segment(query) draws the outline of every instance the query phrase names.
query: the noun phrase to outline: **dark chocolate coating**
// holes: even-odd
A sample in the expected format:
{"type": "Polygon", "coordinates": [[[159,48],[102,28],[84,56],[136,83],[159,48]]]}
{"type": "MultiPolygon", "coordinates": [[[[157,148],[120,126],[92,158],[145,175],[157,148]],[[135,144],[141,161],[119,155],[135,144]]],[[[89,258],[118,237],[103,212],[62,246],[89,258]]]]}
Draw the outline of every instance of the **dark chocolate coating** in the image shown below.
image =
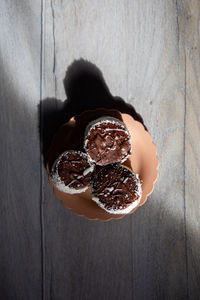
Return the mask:
{"type": "Polygon", "coordinates": [[[92,126],[86,138],[86,150],[88,154],[96,164],[101,165],[105,165],[109,164],[123,161],[131,153],[131,148],[130,137],[127,130],[125,126],[119,122],[100,121],[102,122],[98,123],[97,124],[92,126]]]}
{"type": "Polygon", "coordinates": [[[124,209],[130,205],[133,202],[139,199],[140,195],[139,194],[138,184],[140,181],[133,172],[126,168],[122,166],[118,165],[107,165],[106,167],[101,167],[99,171],[94,175],[93,184],[93,195],[97,197],[101,203],[103,203],[106,209],[111,210],[115,210],[124,209]]]}
{"type": "Polygon", "coordinates": [[[90,182],[91,172],[85,175],[83,173],[86,169],[90,167],[90,165],[88,161],[87,155],[81,152],[75,151],[70,151],[72,152],[68,152],[64,153],[58,163],[57,167],[58,173],[63,183],[70,188],[76,189],[80,189],[90,184],[90,182]]]}

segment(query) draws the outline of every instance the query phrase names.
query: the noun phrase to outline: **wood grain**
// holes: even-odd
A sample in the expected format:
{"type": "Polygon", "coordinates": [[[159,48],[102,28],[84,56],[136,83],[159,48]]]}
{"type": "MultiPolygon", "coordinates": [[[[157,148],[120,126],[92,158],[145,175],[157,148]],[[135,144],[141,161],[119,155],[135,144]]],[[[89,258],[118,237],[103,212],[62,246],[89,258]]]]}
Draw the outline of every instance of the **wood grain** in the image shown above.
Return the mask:
{"type": "Polygon", "coordinates": [[[0,79],[0,96],[1,102],[0,125],[0,168],[1,172],[0,181],[0,239],[1,243],[0,252],[0,299],[41,299],[42,293],[41,258],[41,237],[40,214],[40,151],[38,129],[38,107],[40,96],[40,10],[41,6],[39,1],[0,1],[0,62],[1,66],[0,79]]]}
{"type": "MultiPolygon", "coordinates": [[[[185,237],[184,184],[184,154],[185,78],[184,74],[185,66],[183,42],[179,32],[178,7],[175,2],[134,1],[118,2],[117,7],[115,1],[93,1],[75,2],[46,1],[45,40],[45,57],[54,57],[44,64],[44,98],[52,96],[64,100],[66,96],[63,81],[67,67],[80,58],[93,63],[103,72],[104,79],[112,94],[120,96],[136,107],[143,117],[158,147],[158,153],[160,160],[160,177],[155,190],[148,203],[133,216],[120,221],[107,223],[91,222],[77,217],[68,211],[64,211],[62,206],[52,195],[45,176],[44,183],[45,214],[46,258],[46,296],[60,299],[67,295],[75,299],[187,299],[187,275],[185,237]]],[[[51,104],[56,106],[59,102],[52,99],[51,104]]]]}
{"type": "Polygon", "coordinates": [[[199,157],[200,141],[199,98],[200,94],[199,75],[200,65],[199,18],[200,4],[198,0],[182,1],[91,0],[79,1],[64,0],[10,1],[0,1],[0,89],[1,99],[0,128],[1,153],[0,168],[1,172],[0,181],[1,200],[0,205],[0,299],[105,299],[136,299],[200,299],[200,257],[199,253],[200,241],[199,233],[200,225],[199,195],[200,165],[199,157]],[[159,178],[154,191],[144,206],[140,208],[132,215],[117,221],[104,222],[87,220],[66,209],[54,195],[48,182],[45,167],[46,153],[53,135],[59,126],[76,112],[101,106],[112,107],[120,106],[134,114],[130,107],[125,107],[121,98],[132,104],[141,115],[157,146],[160,163],[159,178]],[[40,137],[37,131],[40,124],[40,137]]]}
{"type": "Polygon", "coordinates": [[[146,125],[153,137],[158,149],[158,156],[160,160],[159,177],[153,193],[144,208],[140,210],[132,220],[132,235],[133,245],[137,244],[137,247],[133,247],[133,268],[137,273],[134,279],[134,299],[187,299],[187,270],[186,263],[184,215],[184,115],[185,111],[184,94],[185,79],[184,74],[184,55],[183,42],[179,36],[178,19],[178,12],[175,2],[167,1],[156,2],[156,1],[141,2],[137,5],[130,1],[127,9],[129,17],[128,34],[130,38],[128,42],[129,53],[128,58],[128,88],[129,96],[128,101],[135,105],[143,117],[146,125]],[[136,33],[131,36],[131,32],[136,33]]]}
{"type": "MultiPolygon", "coordinates": [[[[128,300],[132,298],[132,263],[130,218],[114,222],[103,223],[96,221],[92,222],[74,215],[71,211],[65,209],[52,193],[51,187],[48,185],[46,173],[44,170],[44,198],[45,246],[46,270],[45,291],[47,299],[62,299],[68,297],[72,299],[122,299],[125,293],[128,300]]],[[[120,30],[124,33],[125,11],[125,4],[119,4],[114,10],[113,19],[110,14],[114,2],[101,2],[99,9],[103,10],[101,14],[94,10],[98,4],[87,1],[83,3],[73,2],[46,2],[45,25],[46,36],[44,37],[45,57],[54,57],[48,63],[44,62],[44,78],[43,99],[54,96],[58,99],[66,99],[63,81],[67,67],[76,59],[83,58],[98,65],[104,69],[107,65],[109,85],[113,87],[118,87],[116,94],[124,97],[126,92],[126,75],[125,71],[126,65],[125,60],[126,50],[119,53],[120,43],[122,42],[120,30]],[[112,68],[117,71],[120,66],[120,72],[112,72],[112,68]],[[111,29],[110,35],[106,33],[111,29]]],[[[53,110],[59,102],[52,100],[50,105],[55,105],[53,110]]],[[[76,72],[80,72],[79,65],[76,72]]],[[[80,105],[83,105],[80,98],[80,105]]]]}
{"type": "Polygon", "coordinates": [[[185,37],[185,99],[186,103],[185,122],[185,203],[186,217],[187,249],[188,279],[188,293],[189,299],[199,299],[200,295],[200,287],[199,283],[200,277],[200,272],[199,270],[200,262],[200,202],[199,198],[200,188],[199,184],[200,180],[200,161],[199,157],[200,145],[200,117],[199,119],[200,105],[199,99],[200,93],[200,83],[199,79],[200,73],[200,59],[199,55],[200,51],[199,29],[199,17],[200,5],[199,1],[192,1],[189,3],[185,2],[184,10],[185,22],[182,26],[183,33],[185,37]]]}

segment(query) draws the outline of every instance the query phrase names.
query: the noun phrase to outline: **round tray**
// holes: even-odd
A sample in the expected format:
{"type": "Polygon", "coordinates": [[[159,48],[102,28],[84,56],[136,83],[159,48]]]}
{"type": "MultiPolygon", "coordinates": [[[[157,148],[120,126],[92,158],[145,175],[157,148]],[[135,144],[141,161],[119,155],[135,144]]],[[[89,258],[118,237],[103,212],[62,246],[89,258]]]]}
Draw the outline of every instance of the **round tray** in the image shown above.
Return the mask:
{"type": "Polygon", "coordinates": [[[99,207],[95,202],[91,200],[91,187],[86,192],[78,194],[67,194],[60,191],[53,185],[50,175],[51,166],[57,157],[63,152],[67,150],[83,150],[84,133],[87,123],[101,116],[112,116],[117,118],[124,122],[130,133],[132,142],[132,153],[126,162],[122,163],[138,174],[142,182],[142,198],[140,204],[128,214],[133,213],[137,208],[145,203],[148,197],[152,192],[158,176],[158,166],[159,162],[157,156],[157,150],[155,145],[152,141],[151,135],[145,130],[143,125],[139,121],[134,120],[132,116],[113,110],[98,109],[94,111],[86,111],[80,115],[72,118],[60,128],[54,137],[51,146],[49,150],[47,168],[49,181],[57,198],[59,198],[67,208],[72,209],[77,215],[84,216],[89,219],[108,220],[115,219],[119,219],[126,215],[122,214],[117,215],[108,213],[99,207]]]}

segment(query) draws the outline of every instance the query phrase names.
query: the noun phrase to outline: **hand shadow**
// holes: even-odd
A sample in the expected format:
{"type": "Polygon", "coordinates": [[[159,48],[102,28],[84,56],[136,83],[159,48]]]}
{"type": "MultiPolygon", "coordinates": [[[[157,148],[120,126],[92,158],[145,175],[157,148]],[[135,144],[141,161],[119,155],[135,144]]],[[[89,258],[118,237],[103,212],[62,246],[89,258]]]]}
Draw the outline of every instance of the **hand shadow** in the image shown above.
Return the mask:
{"type": "Polygon", "coordinates": [[[131,105],[126,103],[122,98],[112,96],[100,70],[95,65],[88,61],[81,59],[74,61],[68,68],[63,82],[67,98],[64,102],[54,98],[48,98],[41,101],[39,105],[40,123],[39,129],[40,133],[41,151],[44,159],[44,163],[46,166],[47,152],[50,146],[51,140],[60,126],[68,121],[72,116],[77,115],[86,110],[93,110],[98,108],[115,109],[123,113],[126,113],[130,115],[136,120],[142,123],[146,130],[147,130],[142,118],[131,105]]]}

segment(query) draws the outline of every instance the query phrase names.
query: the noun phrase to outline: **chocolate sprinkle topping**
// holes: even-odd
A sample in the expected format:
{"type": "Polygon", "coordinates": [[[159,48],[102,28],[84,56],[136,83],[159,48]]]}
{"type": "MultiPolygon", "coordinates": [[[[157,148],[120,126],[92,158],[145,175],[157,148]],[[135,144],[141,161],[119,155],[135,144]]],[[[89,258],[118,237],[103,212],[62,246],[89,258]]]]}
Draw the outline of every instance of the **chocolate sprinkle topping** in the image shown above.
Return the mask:
{"type": "Polygon", "coordinates": [[[131,151],[131,147],[130,136],[128,131],[124,125],[116,119],[115,121],[103,120],[92,125],[86,137],[85,147],[88,154],[95,163],[99,165],[105,165],[118,162],[122,162],[127,158],[131,151]]]}
{"type": "Polygon", "coordinates": [[[98,198],[98,201],[103,204],[104,208],[108,210],[122,210],[126,208],[141,197],[141,190],[140,181],[137,174],[133,173],[128,169],[122,166],[116,165],[107,165],[109,166],[102,167],[100,171],[94,176],[93,187],[93,196],[98,198]]]}
{"type": "Polygon", "coordinates": [[[89,164],[87,155],[79,151],[68,151],[61,155],[61,156],[56,165],[58,175],[59,175],[60,179],[64,184],[70,188],[77,189],[81,189],[88,185],[89,185],[92,171],[91,169],[91,165],[89,164]]]}

